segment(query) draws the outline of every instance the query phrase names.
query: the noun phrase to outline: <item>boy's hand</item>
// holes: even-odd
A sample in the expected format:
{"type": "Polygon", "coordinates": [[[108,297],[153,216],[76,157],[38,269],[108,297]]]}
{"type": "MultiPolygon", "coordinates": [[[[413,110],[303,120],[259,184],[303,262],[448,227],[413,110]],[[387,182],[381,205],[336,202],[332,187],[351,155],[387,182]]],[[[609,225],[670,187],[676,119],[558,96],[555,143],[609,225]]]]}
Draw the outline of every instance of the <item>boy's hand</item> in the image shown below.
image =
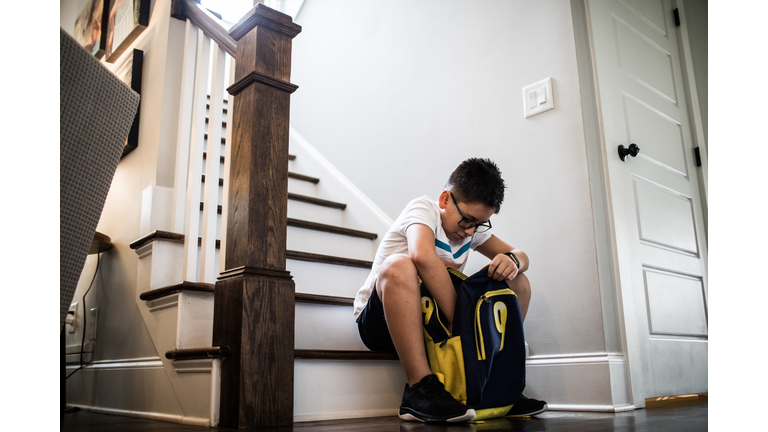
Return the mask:
{"type": "Polygon", "coordinates": [[[497,254],[492,261],[488,268],[488,276],[495,280],[500,281],[505,280],[512,281],[518,274],[519,270],[512,258],[504,254],[497,254]]]}

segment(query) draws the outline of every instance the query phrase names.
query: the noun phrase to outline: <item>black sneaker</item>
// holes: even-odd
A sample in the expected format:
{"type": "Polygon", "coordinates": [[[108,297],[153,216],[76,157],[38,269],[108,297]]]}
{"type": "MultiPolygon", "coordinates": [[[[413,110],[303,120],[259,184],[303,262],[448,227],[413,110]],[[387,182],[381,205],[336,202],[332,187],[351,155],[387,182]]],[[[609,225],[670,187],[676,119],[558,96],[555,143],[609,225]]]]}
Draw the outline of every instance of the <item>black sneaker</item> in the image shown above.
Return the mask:
{"type": "Polygon", "coordinates": [[[542,413],[548,409],[546,402],[528,398],[522,395],[506,415],[506,417],[523,417],[536,415],[542,413]]]}
{"type": "Polygon", "coordinates": [[[439,380],[435,374],[424,377],[419,383],[410,387],[406,384],[404,393],[399,411],[399,417],[404,420],[409,421],[434,422],[459,422],[475,419],[475,410],[455,400],[439,380]]]}

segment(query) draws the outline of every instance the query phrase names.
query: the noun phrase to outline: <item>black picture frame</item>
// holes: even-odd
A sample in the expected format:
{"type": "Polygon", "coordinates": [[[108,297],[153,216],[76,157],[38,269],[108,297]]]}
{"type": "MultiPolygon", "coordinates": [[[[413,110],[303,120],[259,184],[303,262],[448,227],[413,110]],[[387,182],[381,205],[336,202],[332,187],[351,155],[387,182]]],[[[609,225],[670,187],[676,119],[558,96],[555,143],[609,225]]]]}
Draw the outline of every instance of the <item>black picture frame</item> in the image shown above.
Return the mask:
{"type": "MultiPolygon", "coordinates": [[[[131,56],[126,56],[123,62],[116,68],[114,73],[133,90],[141,96],[143,64],[143,50],[133,49],[131,56]]],[[[139,143],[139,136],[141,101],[140,102],[121,156],[121,159],[138,147],[139,143]]]]}

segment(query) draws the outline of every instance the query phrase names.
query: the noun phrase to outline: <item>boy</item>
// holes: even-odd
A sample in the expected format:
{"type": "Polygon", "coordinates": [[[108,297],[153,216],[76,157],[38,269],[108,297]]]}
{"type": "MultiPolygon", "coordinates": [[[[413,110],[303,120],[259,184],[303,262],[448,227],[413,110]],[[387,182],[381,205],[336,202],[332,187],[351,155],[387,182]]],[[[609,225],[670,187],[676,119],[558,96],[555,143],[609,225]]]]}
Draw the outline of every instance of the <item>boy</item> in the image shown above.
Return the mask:
{"type": "MultiPolygon", "coordinates": [[[[452,324],[457,295],[445,266],[464,269],[470,248],[492,259],[487,274],[495,280],[506,280],[517,295],[524,320],[530,301],[530,284],[523,272],[527,270],[529,262],[526,254],[502,241],[491,233],[491,216],[498,213],[503,199],[505,186],[498,167],[491,160],[472,158],[461,163],[451,175],[436,203],[424,195],[410,202],[384,237],[378,249],[371,272],[354,300],[355,315],[362,340],[370,350],[397,353],[408,380],[398,415],[404,420],[457,422],[474,419],[474,409],[455,400],[429,368],[423,339],[421,301],[418,278],[422,279],[448,319],[452,324]]],[[[521,397],[508,415],[517,416],[537,414],[546,410],[546,402],[521,397]]]]}

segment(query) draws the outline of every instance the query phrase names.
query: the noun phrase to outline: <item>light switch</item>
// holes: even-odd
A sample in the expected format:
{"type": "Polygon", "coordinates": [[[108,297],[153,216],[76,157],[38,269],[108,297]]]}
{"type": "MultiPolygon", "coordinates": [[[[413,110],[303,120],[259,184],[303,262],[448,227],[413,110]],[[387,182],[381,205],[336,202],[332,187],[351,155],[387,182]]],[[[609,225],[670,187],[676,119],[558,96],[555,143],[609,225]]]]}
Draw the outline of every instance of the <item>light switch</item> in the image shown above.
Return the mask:
{"type": "Polygon", "coordinates": [[[543,80],[523,88],[524,108],[524,117],[528,118],[534,115],[550,110],[554,108],[554,101],[552,81],[551,77],[550,77],[543,80]]]}

